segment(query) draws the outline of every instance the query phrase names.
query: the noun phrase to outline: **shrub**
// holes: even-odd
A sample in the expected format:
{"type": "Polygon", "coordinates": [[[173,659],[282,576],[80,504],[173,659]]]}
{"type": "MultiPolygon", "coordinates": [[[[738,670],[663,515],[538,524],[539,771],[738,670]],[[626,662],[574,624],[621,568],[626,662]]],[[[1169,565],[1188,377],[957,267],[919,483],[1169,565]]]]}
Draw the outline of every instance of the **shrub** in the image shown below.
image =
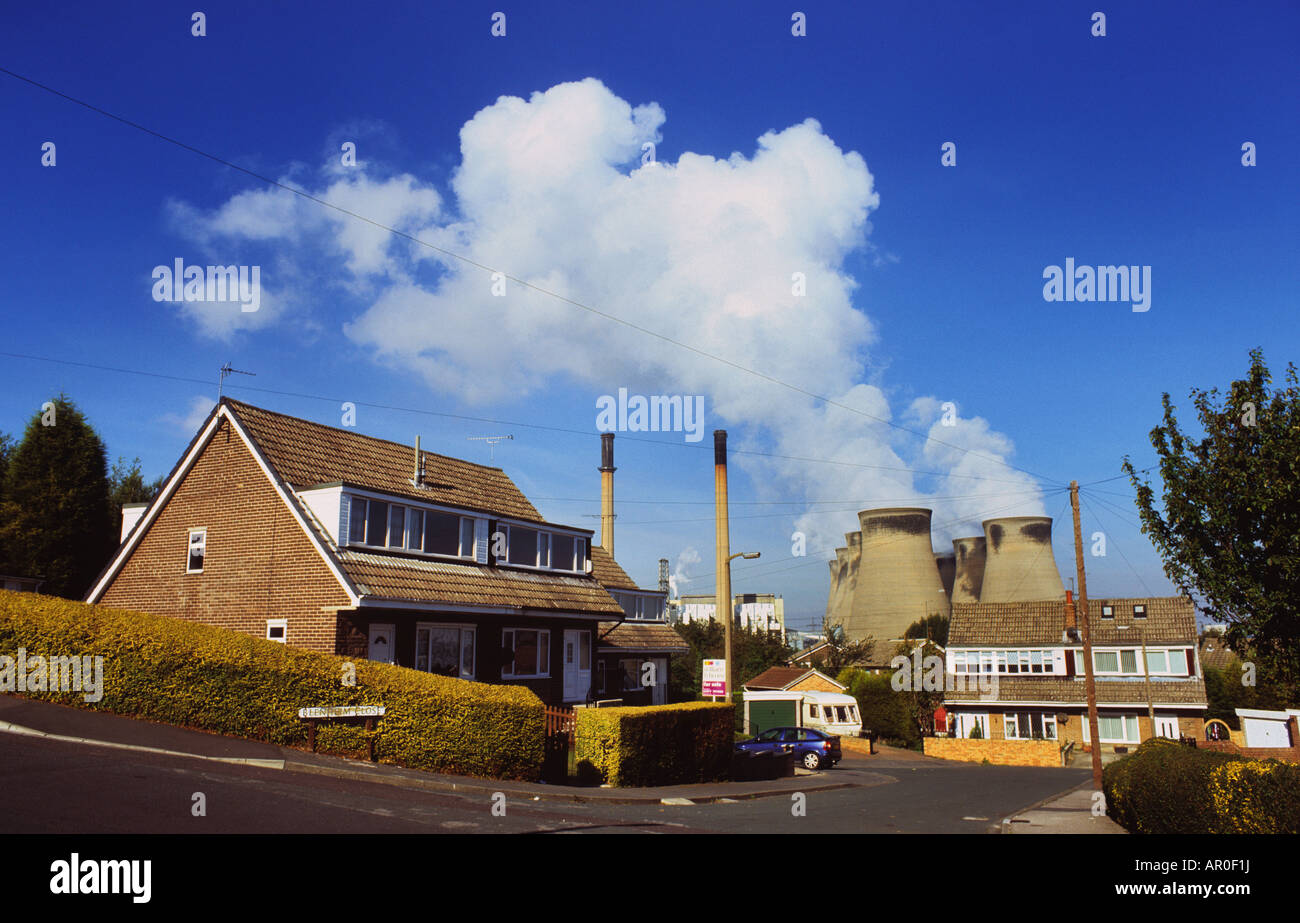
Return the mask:
{"type": "MultiPolygon", "coordinates": [[[[31,656],[104,656],[103,699],[89,704],[79,692],[27,692],[31,697],[287,746],[301,746],[306,742],[307,724],[296,717],[298,708],[306,706],[383,704],[386,715],[379,721],[375,755],[382,762],[441,772],[530,780],[538,779],[543,756],[544,722],[542,702],[528,688],[484,684],[437,676],[396,666],[304,651],[236,632],[196,623],[29,594],[0,591],[0,654],[13,655],[21,647],[31,656]],[[342,686],[343,664],[353,663],[357,685],[342,686]]],[[[359,724],[322,724],[317,735],[318,750],[352,753],[364,749],[368,735],[359,724]]]]}
{"type": "Polygon", "coordinates": [[[1143,743],[1132,755],[1108,765],[1102,773],[1109,817],[1134,833],[1300,833],[1300,766],[1273,760],[1254,760],[1230,753],[1186,747],[1171,741],[1152,739],[1143,743]]]}
{"type": "Polygon", "coordinates": [[[859,670],[841,672],[839,681],[847,687],[847,692],[857,700],[864,730],[874,731],[880,738],[893,741],[907,747],[913,747],[920,744],[921,736],[912,711],[912,694],[893,690],[891,677],[888,673],[872,674],[859,670]]]}
{"type": "Polygon", "coordinates": [[[579,767],[590,766],[606,782],[615,786],[647,786],[723,780],[727,777],[735,736],[733,707],[724,703],[696,702],[644,707],[584,708],[576,710],[575,749],[579,767]]]}

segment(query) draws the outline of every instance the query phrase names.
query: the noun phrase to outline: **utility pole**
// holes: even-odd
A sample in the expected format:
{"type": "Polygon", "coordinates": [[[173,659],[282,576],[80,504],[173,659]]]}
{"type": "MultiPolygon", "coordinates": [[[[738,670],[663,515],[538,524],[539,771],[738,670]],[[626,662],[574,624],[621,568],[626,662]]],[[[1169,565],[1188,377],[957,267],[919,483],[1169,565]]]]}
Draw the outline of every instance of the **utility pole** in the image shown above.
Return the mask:
{"type": "Polygon", "coordinates": [[[725,691],[728,704],[732,702],[732,611],[731,602],[728,498],[726,430],[714,430],[715,463],[715,546],[716,568],[716,609],[718,617],[724,620],[725,642],[724,656],[725,662],[725,691]]]}
{"type": "Polygon", "coordinates": [[[1082,543],[1077,480],[1070,483],[1070,495],[1073,520],[1076,568],[1079,592],[1077,605],[1081,619],[1085,667],[1086,689],[1094,787],[1098,792],[1102,790],[1101,744],[1098,726],[1095,675],[1094,670],[1082,543]]]}

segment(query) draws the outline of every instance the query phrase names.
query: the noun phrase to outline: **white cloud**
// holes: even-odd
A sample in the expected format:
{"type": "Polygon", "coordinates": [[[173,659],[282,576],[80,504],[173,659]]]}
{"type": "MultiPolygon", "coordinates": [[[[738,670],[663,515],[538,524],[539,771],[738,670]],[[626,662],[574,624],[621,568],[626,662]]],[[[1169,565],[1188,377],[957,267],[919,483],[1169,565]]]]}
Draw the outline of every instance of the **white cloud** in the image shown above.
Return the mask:
{"type": "MultiPolygon", "coordinates": [[[[880,382],[865,382],[865,360],[877,341],[872,323],[852,302],[857,283],[844,268],[848,255],[868,248],[869,216],[880,201],[863,157],[840,149],[813,119],[761,135],[753,152],[721,158],[686,152],[673,161],[640,165],[643,143],[658,142],[667,116],[656,103],[633,107],[593,78],[520,97],[504,96],[472,117],[460,131],[461,163],[450,184],[449,209],[435,190],[408,175],[372,180],[362,167],[347,176],[328,164],[313,194],[471,260],[464,263],[276,190],[241,193],[207,216],[178,207],[198,239],[278,240],[307,251],[318,237],[336,255],[330,281],[364,297],[366,307],[343,327],[348,338],[380,362],[418,372],[433,389],[479,405],[576,382],[598,396],[627,385],[633,392],[706,395],[707,426],[741,427],[735,448],[757,447],[779,455],[834,459],[843,465],[737,455],[773,498],[836,499],[853,509],[874,505],[934,505],[936,524],[983,515],[1010,497],[967,497],[1033,487],[998,460],[1012,453],[1011,442],[976,417],[941,428],[933,398],[908,407],[906,423],[989,459],[900,435],[881,421],[894,418],[880,382]],[[510,281],[504,298],[492,295],[494,269],[694,347],[684,349],[510,281]],[[944,470],[928,502],[905,467],[944,470]],[[704,352],[801,388],[801,394],[709,358],[704,352]],[[806,277],[806,296],[792,294],[793,273],[806,277]],[[817,402],[807,395],[824,395],[861,413],[817,402]],[[973,480],[961,475],[1008,478],[1013,484],[973,480]]],[[[835,548],[857,523],[851,508],[837,513],[808,513],[795,524],[809,535],[810,555],[835,548]]],[[[1038,510],[1032,490],[1014,512],[1038,510]]]]}
{"type": "Polygon", "coordinates": [[[185,413],[179,413],[167,412],[158,417],[161,421],[174,427],[182,433],[192,436],[197,433],[200,427],[215,406],[215,402],[211,397],[197,395],[190,398],[185,413]]]}

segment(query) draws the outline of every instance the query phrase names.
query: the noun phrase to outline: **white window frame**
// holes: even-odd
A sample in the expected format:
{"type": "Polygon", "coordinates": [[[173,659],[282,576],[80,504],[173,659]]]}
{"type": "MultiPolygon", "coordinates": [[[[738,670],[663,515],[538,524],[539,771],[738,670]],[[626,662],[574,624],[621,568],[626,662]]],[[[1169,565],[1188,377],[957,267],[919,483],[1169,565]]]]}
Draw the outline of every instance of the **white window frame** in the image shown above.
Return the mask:
{"type": "MultiPolygon", "coordinates": [[[[1004,739],[1011,740],[1034,740],[1033,736],[1027,737],[1019,736],[1018,712],[1003,712],[1003,719],[1004,739]],[[1012,736],[1007,733],[1008,719],[1013,719],[1017,732],[1017,736],[1012,736]]],[[[1057,741],[1058,730],[1054,712],[1039,712],[1042,718],[1044,734],[1043,740],[1057,741]],[[1050,726],[1050,736],[1047,735],[1050,726]]]]}
{"type": "MultiPolygon", "coordinates": [[[[479,649],[476,625],[468,623],[454,623],[421,621],[416,623],[416,647],[414,653],[413,668],[425,672],[429,672],[427,660],[424,669],[418,666],[420,657],[419,642],[420,630],[446,629],[459,631],[457,649],[458,676],[462,679],[474,680],[476,676],[477,664],[479,649]],[[464,635],[468,631],[473,637],[474,653],[470,671],[466,673],[464,662],[464,635]]],[[[428,652],[426,647],[425,656],[427,658],[428,652]]]]}
{"type": "Polygon", "coordinates": [[[512,657],[508,664],[504,665],[502,671],[502,679],[546,679],[551,677],[550,664],[552,654],[550,634],[550,629],[518,627],[502,628],[503,647],[511,651],[512,657]],[[512,672],[514,663],[514,652],[516,648],[516,642],[514,636],[507,642],[507,636],[512,636],[521,631],[537,632],[538,636],[538,643],[537,656],[541,661],[541,635],[547,636],[546,652],[546,663],[537,663],[544,671],[531,674],[517,674],[512,672]]]}
{"type": "Polygon", "coordinates": [[[287,618],[266,619],[266,630],[265,639],[271,641],[283,644],[287,644],[287,618]],[[282,630],[282,634],[280,638],[272,637],[271,633],[273,628],[278,628],[282,630]]]}
{"type": "Polygon", "coordinates": [[[476,518],[461,511],[356,494],[348,494],[349,528],[345,545],[362,549],[373,549],[397,551],[430,559],[463,561],[476,559],[477,525],[476,518]],[[423,544],[425,527],[429,513],[459,517],[457,544],[458,554],[424,551],[423,544]],[[373,543],[368,535],[370,507],[371,503],[383,503],[388,507],[384,522],[384,538],[382,543],[373,543]],[[390,544],[392,515],[395,509],[403,509],[404,541],[402,545],[390,544]],[[411,528],[416,512],[420,514],[419,548],[410,547],[411,528]],[[363,538],[359,541],[351,538],[358,519],[365,524],[362,529],[363,538]],[[357,502],[363,503],[363,514],[359,518],[355,515],[357,502]],[[469,547],[464,547],[468,530],[469,547]]]}
{"type": "Polygon", "coordinates": [[[189,529],[187,544],[186,574],[199,574],[203,573],[206,557],[206,537],[207,527],[189,529]],[[200,537],[199,545],[201,549],[199,567],[194,569],[191,565],[196,536],[200,537]]]}
{"type": "Polygon", "coordinates": [[[498,521],[496,530],[505,534],[505,555],[498,559],[498,563],[506,566],[533,570],[574,574],[585,573],[587,545],[585,536],[573,535],[567,532],[561,532],[538,525],[498,521]],[[510,547],[513,540],[513,532],[515,528],[528,530],[537,533],[537,551],[532,564],[510,562],[510,547]],[[552,538],[556,534],[562,534],[574,538],[574,557],[569,566],[555,566],[552,560],[553,547],[552,538]],[[544,560],[547,564],[538,563],[544,560]]]}

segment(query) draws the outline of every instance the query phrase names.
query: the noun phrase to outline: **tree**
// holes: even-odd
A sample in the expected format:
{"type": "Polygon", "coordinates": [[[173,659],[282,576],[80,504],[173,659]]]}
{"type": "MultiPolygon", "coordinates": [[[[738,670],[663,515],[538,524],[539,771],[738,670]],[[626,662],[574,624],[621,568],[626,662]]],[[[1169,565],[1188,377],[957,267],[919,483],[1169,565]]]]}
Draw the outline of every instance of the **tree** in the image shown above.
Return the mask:
{"type": "Polygon", "coordinates": [[[165,476],[161,476],[150,482],[145,482],[142,474],[139,457],[128,463],[120,455],[117,462],[113,464],[109,476],[110,512],[115,521],[120,516],[121,506],[130,503],[151,502],[161,491],[165,476]]]}
{"type": "Polygon", "coordinates": [[[1149,434],[1159,458],[1163,512],[1156,507],[1154,491],[1125,456],[1123,467],[1136,490],[1143,532],[1149,536],[1163,559],[1165,574],[1183,592],[1198,599],[1201,611],[1228,625],[1227,642],[1246,659],[1259,662],[1261,676],[1281,685],[1293,701],[1300,690],[1300,556],[1300,384],[1294,364],[1287,365],[1286,388],[1269,388],[1273,380],[1260,349],[1255,349],[1246,379],[1232,382],[1222,400],[1218,389],[1190,391],[1204,437],[1199,439],[1181,430],[1168,392],[1163,397],[1164,421],[1149,434]]]}
{"type": "MultiPolygon", "coordinates": [[[[670,670],[670,693],[674,701],[692,701],[700,698],[702,683],[702,663],[704,659],[722,659],[725,651],[725,634],[723,624],[710,620],[676,625],[675,630],[690,647],[688,654],[673,658],[670,670]]],[[[783,665],[794,655],[794,651],[782,640],[779,632],[767,632],[742,626],[737,618],[733,621],[732,650],[733,659],[732,672],[733,691],[738,691],[745,681],[773,666],[783,665]]]]}
{"type": "Polygon", "coordinates": [[[829,645],[821,665],[823,672],[833,676],[845,668],[869,662],[874,646],[874,640],[870,637],[855,641],[849,640],[841,622],[833,622],[827,617],[823,621],[822,632],[829,645]]]}
{"type": "MultiPolygon", "coordinates": [[[[6,433],[0,432],[0,517],[4,516],[5,504],[5,485],[9,459],[16,444],[12,436],[6,433]]],[[[2,524],[4,520],[0,518],[0,573],[9,573],[14,569],[7,552],[3,528],[2,524]]]]}
{"type": "Polygon", "coordinates": [[[6,472],[3,505],[0,509],[0,546],[7,549],[7,568],[20,575],[41,577],[44,581],[43,592],[73,598],[82,598],[116,544],[116,530],[109,516],[109,488],[104,444],[73,403],[62,394],[28,423],[22,442],[10,453],[6,472]]]}
{"type": "Polygon", "coordinates": [[[939,613],[934,613],[914,623],[904,630],[903,639],[929,640],[940,646],[946,646],[949,626],[949,618],[939,613]]]}

